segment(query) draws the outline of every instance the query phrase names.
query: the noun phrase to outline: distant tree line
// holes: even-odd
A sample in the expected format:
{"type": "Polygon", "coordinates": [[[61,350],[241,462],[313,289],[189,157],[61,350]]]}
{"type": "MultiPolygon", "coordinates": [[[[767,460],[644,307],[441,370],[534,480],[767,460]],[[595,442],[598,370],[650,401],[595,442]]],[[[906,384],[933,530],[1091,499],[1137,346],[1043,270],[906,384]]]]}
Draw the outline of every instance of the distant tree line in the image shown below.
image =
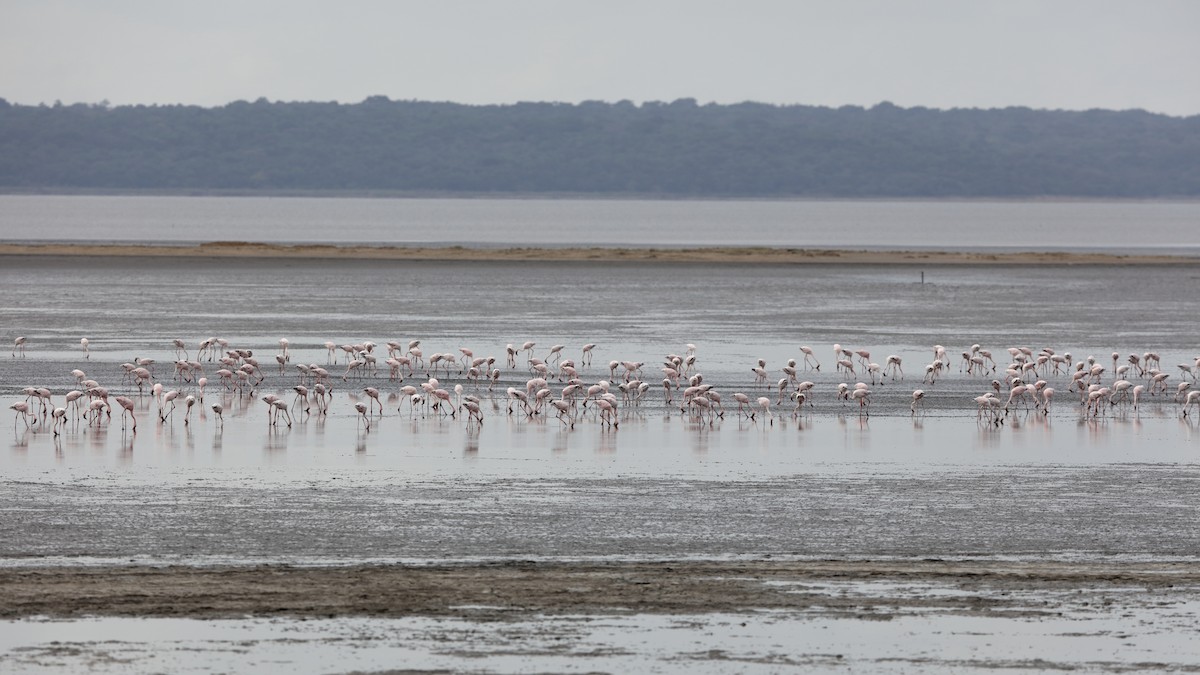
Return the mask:
{"type": "Polygon", "coordinates": [[[213,108],[191,106],[15,105],[0,98],[0,190],[218,191],[390,191],[414,193],[509,193],[780,197],[1200,197],[1200,116],[1178,118],[1138,111],[1054,111],[1023,108],[938,110],[881,104],[871,107],[778,106],[753,103],[699,105],[690,98],[667,103],[527,103],[475,106],[441,102],[395,101],[379,96],[355,103],[240,101],[213,108]]]}

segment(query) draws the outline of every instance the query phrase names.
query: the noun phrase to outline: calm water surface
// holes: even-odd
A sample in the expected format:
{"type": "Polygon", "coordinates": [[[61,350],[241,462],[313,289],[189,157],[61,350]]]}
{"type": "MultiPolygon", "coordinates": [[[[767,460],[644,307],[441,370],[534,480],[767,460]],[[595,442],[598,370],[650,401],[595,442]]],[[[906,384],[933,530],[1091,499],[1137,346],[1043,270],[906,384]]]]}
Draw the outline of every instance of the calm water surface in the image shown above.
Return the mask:
{"type": "Polygon", "coordinates": [[[1200,202],[695,201],[502,199],[418,199],[214,197],[50,196],[0,195],[0,241],[189,243],[215,241],[356,244],[360,245],[569,246],[635,247],[758,246],[872,249],[1097,251],[1200,255],[1200,202]]]}

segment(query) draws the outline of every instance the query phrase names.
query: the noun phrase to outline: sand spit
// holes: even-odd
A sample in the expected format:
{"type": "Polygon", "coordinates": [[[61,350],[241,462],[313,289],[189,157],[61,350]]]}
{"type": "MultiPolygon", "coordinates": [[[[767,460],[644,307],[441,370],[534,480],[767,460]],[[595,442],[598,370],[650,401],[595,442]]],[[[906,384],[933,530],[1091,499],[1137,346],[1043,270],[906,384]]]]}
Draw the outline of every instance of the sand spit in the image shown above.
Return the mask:
{"type": "Polygon", "coordinates": [[[762,610],[844,612],[849,618],[893,610],[897,605],[968,614],[1030,611],[1023,600],[1015,605],[1009,594],[1105,593],[1134,587],[1149,595],[1196,596],[1200,573],[1194,564],[1166,562],[1130,563],[951,561],[925,559],[904,561],[690,561],[577,563],[524,561],[439,565],[356,565],[325,567],[297,567],[275,564],[227,567],[166,566],[9,568],[0,570],[0,618],[101,616],[219,618],[254,616],[335,617],[468,616],[475,619],[512,618],[530,614],[672,613],[676,614],[762,610]],[[887,592],[865,603],[861,595],[841,597],[820,589],[828,583],[884,583],[910,588],[894,598],[887,592]],[[926,584],[955,587],[965,593],[911,594],[911,587],[926,584]]]}
{"type": "Polygon", "coordinates": [[[958,265],[1003,264],[1046,265],[1117,264],[1128,265],[1200,264],[1196,257],[1165,255],[1124,255],[1101,253],[1055,252],[1003,252],[877,251],[754,247],[714,247],[675,249],[653,248],[549,248],[527,247],[504,248],[373,246],[343,246],[316,244],[282,245],[263,243],[220,241],[194,245],[83,244],[30,244],[0,243],[0,255],[25,256],[192,257],[238,258],[522,262],[533,261],[557,261],[753,264],[933,264],[958,265]]]}

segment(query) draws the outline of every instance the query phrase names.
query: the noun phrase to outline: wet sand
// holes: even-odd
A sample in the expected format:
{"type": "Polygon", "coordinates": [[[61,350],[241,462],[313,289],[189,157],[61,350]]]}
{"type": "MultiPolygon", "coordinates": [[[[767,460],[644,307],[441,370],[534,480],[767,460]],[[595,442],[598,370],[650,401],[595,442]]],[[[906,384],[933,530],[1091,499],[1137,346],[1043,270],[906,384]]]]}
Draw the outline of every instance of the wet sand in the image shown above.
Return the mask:
{"type": "Polygon", "coordinates": [[[523,614],[671,613],[675,614],[814,609],[851,618],[887,619],[901,604],[910,611],[951,610],[966,615],[1005,612],[1008,617],[1050,615],[1062,609],[1052,604],[1033,609],[1012,593],[1085,593],[1098,596],[1133,585],[1146,597],[1170,595],[1173,602],[1200,600],[1200,567],[1191,562],[1115,563],[1021,562],[954,560],[699,561],[564,563],[513,560],[486,564],[408,566],[402,565],[356,565],[329,567],[270,565],[221,568],[185,567],[136,567],[0,569],[0,618],[96,616],[230,618],[246,616],[347,617],[461,616],[479,620],[517,618],[523,614]],[[977,595],[882,596],[872,599],[803,591],[806,584],[883,581],[905,584],[948,584],[961,589],[988,590],[977,595]]]}
{"type": "Polygon", "coordinates": [[[71,244],[26,244],[0,243],[0,255],[31,256],[290,259],[527,262],[605,262],[755,264],[834,264],[1047,265],[1119,264],[1126,265],[1168,265],[1200,262],[1192,256],[1025,251],[1011,252],[884,251],[838,249],[747,247],[667,248],[576,247],[548,248],[533,247],[481,248],[459,246],[431,247],[383,246],[340,246],[320,244],[283,245],[248,242],[219,241],[195,245],[71,244]]]}

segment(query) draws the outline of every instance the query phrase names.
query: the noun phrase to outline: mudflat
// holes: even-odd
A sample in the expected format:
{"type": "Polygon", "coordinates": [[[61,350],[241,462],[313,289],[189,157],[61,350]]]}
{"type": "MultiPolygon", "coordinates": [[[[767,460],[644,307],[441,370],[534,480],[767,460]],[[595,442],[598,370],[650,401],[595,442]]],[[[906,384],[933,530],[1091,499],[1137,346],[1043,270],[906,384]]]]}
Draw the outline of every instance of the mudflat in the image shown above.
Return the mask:
{"type": "Polygon", "coordinates": [[[1200,567],[1184,562],[1123,563],[1007,562],[968,560],[759,560],[737,561],[572,562],[522,561],[443,565],[355,565],[324,567],[269,565],[225,567],[45,567],[0,569],[0,618],[108,616],[140,617],[235,618],[250,615],[300,618],[446,616],[480,619],[520,618],[525,615],[636,613],[684,614],[760,610],[813,611],[852,618],[888,618],[903,606],[906,613],[950,611],[967,615],[1029,617],[1060,612],[1062,603],[1101,602],[1111,592],[1137,587],[1139,602],[1152,603],[1167,597],[1173,602],[1200,600],[1200,567]],[[884,581],[893,592],[829,593],[826,584],[877,584],[884,581]],[[952,593],[912,593],[913,584],[954,588],[952,593]]]}

